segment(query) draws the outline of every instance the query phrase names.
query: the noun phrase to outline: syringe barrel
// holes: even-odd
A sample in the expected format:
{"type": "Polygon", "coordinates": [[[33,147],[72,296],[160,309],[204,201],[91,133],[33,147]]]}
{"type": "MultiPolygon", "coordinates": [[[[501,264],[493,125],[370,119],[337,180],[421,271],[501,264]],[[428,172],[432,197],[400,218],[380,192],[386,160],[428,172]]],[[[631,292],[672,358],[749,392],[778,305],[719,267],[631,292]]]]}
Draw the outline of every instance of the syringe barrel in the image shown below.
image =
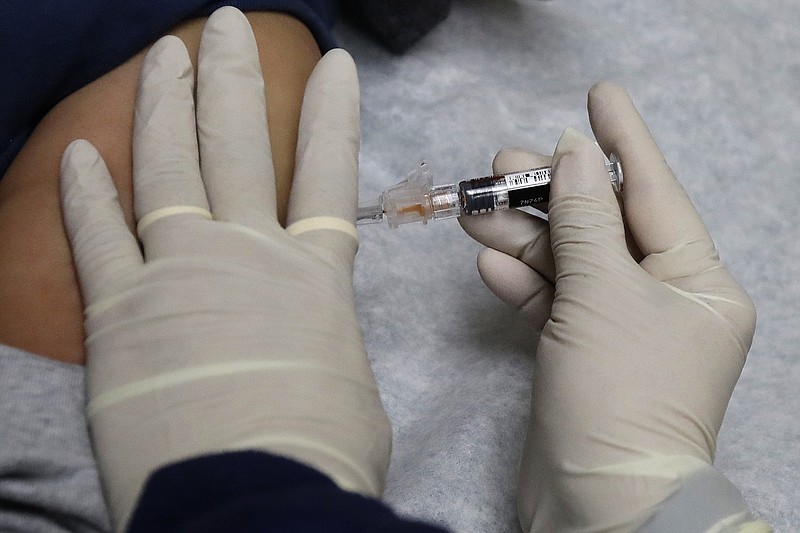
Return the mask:
{"type": "Polygon", "coordinates": [[[514,173],[467,180],[459,183],[459,194],[463,213],[467,215],[481,214],[493,211],[529,206],[547,202],[549,198],[549,187],[551,170],[548,166],[514,173]]]}
{"type": "MultiPolygon", "coordinates": [[[[464,215],[475,215],[494,211],[545,204],[549,201],[552,171],[551,167],[540,167],[532,169],[501,175],[478,178],[463,181],[458,184],[458,192],[461,202],[461,209],[464,215]]],[[[615,154],[611,154],[610,159],[606,163],[606,168],[615,191],[619,192],[622,188],[623,178],[621,163],[615,154]]]]}

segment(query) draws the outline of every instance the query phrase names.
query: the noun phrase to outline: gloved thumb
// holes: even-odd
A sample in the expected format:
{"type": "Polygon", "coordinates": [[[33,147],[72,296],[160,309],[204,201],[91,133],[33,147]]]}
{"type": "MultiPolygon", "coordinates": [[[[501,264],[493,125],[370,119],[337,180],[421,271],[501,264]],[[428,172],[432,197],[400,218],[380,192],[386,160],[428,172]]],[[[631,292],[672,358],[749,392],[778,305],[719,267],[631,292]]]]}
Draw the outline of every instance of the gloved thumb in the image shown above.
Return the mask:
{"type": "Polygon", "coordinates": [[[577,264],[594,263],[605,263],[602,259],[611,253],[629,260],[621,212],[606,170],[604,156],[601,150],[592,140],[573,128],[567,128],[560,138],[553,156],[553,169],[549,207],[550,234],[556,268],[556,280],[565,269],[575,268],[577,264]]]}

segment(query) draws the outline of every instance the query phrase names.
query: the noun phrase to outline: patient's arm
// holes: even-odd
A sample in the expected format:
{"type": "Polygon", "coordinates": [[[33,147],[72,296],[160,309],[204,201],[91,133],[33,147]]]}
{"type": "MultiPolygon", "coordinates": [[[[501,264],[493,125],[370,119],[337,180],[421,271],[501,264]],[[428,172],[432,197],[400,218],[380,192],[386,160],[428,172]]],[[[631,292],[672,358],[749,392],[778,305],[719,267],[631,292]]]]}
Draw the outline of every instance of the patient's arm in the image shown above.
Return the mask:
{"type": "MultiPolygon", "coordinates": [[[[69,247],[63,228],[59,200],[59,171],[61,155],[69,142],[82,137],[96,146],[104,158],[115,181],[128,222],[133,228],[131,181],[131,140],[134,102],[144,52],[59,103],[40,123],[0,183],[0,342],[66,362],[82,364],[84,360],[82,307],[69,247]]],[[[266,84],[270,139],[276,175],[279,215],[283,221],[293,170],[298,119],[306,80],[320,56],[316,42],[303,24],[290,16],[276,13],[248,13],[248,17],[255,33],[266,84]]],[[[195,63],[204,18],[184,23],[172,32],[185,42],[195,63]]]]}

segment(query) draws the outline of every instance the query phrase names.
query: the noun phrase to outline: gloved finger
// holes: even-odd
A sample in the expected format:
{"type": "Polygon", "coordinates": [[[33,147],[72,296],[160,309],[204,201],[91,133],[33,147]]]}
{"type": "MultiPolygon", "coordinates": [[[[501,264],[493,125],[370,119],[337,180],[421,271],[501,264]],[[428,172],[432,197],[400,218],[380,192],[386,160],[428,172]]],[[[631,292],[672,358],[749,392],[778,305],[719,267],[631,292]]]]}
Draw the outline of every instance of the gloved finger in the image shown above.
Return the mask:
{"type": "Polygon", "coordinates": [[[351,260],[357,247],[355,225],[358,185],[358,157],[360,142],[359,107],[360,97],[356,67],[350,55],[343,50],[336,49],[327,53],[316,66],[307,83],[299,124],[295,172],[287,216],[287,231],[291,234],[338,253],[343,250],[351,260]]]}
{"type": "MultiPolygon", "coordinates": [[[[498,250],[521,261],[552,283],[555,275],[551,249],[549,225],[545,220],[518,210],[509,210],[483,215],[458,217],[459,222],[468,235],[485,246],[498,250]]],[[[507,173],[550,165],[551,158],[545,155],[518,149],[503,149],[496,155],[493,164],[493,173],[498,174],[507,173]]]]}
{"type": "Polygon", "coordinates": [[[197,92],[197,126],[201,157],[202,174],[214,219],[240,224],[262,233],[277,225],[275,182],[268,131],[263,78],[255,38],[249,23],[243,13],[232,7],[225,7],[216,11],[209,17],[202,34],[199,50],[197,92]]]}
{"type": "Polygon", "coordinates": [[[520,261],[552,283],[556,279],[551,247],[549,226],[547,221],[528,213],[516,210],[507,210],[482,215],[458,217],[458,221],[467,234],[481,244],[499,251],[520,261]]]}
{"type": "Polygon", "coordinates": [[[593,141],[575,129],[567,128],[558,142],[553,158],[553,168],[549,206],[549,216],[553,254],[557,272],[562,272],[566,268],[573,268],[575,261],[596,263],[610,252],[625,257],[630,257],[625,240],[625,233],[619,206],[606,169],[603,153],[593,141]]]}
{"type": "Polygon", "coordinates": [[[624,169],[625,183],[623,188],[626,222],[637,245],[645,256],[671,256],[667,261],[650,261],[646,258],[642,265],[657,278],[663,280],[681,277],[706,270],[716,264],[716,254],[713,243],[700,217],[688,196],[670,169],[644,122],[624,89],[614,83],[602,82],[590,89],[588,101],[589,117],[598,142],[606,152],[616,153],[620,158],[624,169]]]}
{"type": "Polygon", "coordinates": [[[126,224],[115,187],[102,157],[88,141],[76,140],[67,147],[62,158],[61,169],[61,196],[64,220],[86,308],[116,293],[116,282],[143,263],[138,243],[126,224]]]}
{"type": "Polygon", "coordinates": [[[138,233],[144,244],[146,253],[150,256],[148,241],[149,229],[158,221],[175,215],[211,218],[199,168],[193,97],[193,69],[187,50],[176,36],[165,36],[154,44],[148,53],[143,64],[134,116],[133,155],[134,204],[138,225],[138,233]]]}
{"type": "Polygon", "coordinates": [[[483,281],[492,292],[500,299],[520,312],[529,319],[535,329],[540,330],[549,318],[554,295],[554,286],[552,282],[524,263],[506,254],[491,248],[485,248],[479,253],[477,262],[479,272],[483,281]]]}

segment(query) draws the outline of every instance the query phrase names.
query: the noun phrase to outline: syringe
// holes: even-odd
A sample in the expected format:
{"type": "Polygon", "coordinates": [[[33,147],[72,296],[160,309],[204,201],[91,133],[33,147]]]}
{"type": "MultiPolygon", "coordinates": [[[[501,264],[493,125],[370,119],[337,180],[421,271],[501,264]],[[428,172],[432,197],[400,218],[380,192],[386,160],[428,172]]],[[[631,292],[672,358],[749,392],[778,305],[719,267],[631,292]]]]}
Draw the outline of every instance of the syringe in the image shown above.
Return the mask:
{"type": "MultiPolygon", "coordinates": [[[[401,182],[385,190],[380,196],[376,205],[358,208],[357,224],[379,223],[386,219],[390,228],[396,228],[400,225],[415,222],[426,224],[429,219],[439,220],[465,215],[476,215],[501,210],[542,204],[548,202],[552,168],[545,166],[512,173],[483,177],[462,181],[457,184],[434,185],[427,164],[423,163],[401,182]]],[[[623,183],[623,174],[620,161],[614,153],[606,160],[606,168],[615,190],[620,191],[623,183]]]]}

